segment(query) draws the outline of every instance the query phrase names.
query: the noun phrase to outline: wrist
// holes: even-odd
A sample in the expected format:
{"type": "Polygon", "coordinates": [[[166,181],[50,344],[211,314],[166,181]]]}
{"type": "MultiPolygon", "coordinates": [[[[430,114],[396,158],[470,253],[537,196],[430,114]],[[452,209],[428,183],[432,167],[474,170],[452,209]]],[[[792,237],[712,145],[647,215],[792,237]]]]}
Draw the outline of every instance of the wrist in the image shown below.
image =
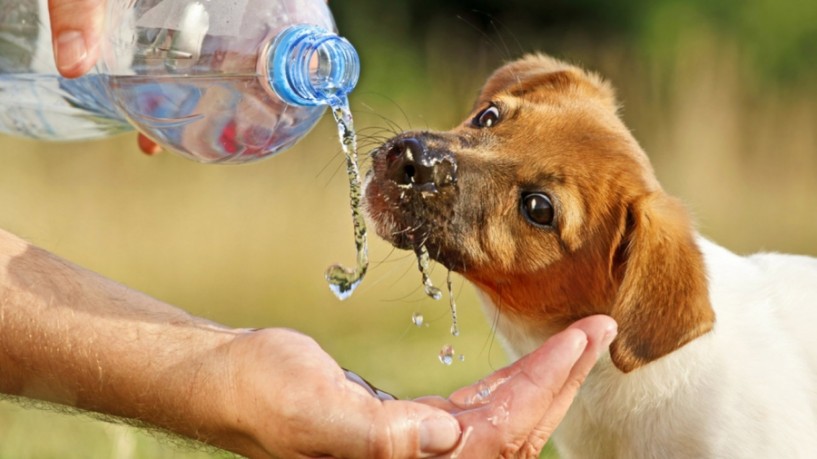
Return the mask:
{"type": "MultiPolygon", "coordinates": [[[[230,354],[233,343],[245,330],[224,328],[207,324],[196,324],[192,329],[185,325],[179,330],[166,330],[162,337],[163,350],[160,355],[161,367],[145,373],[150,377],[141,383],[146,394],[136,406],[141,409],[133,413],[122,413],[126,417],[138,419],[147,423],[198,441],[234,451],[236,447],[232,443],[236,435],[233,419],[233,401],[235,390],[230,368],[230,354]]],[[[127,394],[128,400],[138,400],[138,396],[127,394]]]]}
{"type": "Polygon", "coordinates": [[[269,328],[257,330],[236,330],[227,344],[220,347],[206,363],[208,369],[200,373],[203,385],[210,386],[201,395],[212,400],[208,425],[203,430],[207,437],[205,442],[250,458],[289,456],[296,450],[287,449],[293,441],[293,429],[305,434],[310,427],[303,424],[303,412],[310,410],[297,395],[307,391],[310,401],[321,396],[321,391],[312,392],[308,387],[316,382],[305,376],[304,369],[314,357],[310,352],[320,348],[312,339],[293,330],[282,328],[269,328]]]}
{"type": "Polygon", "coordinates": [[[262,413],[265,402],[259,399],[277,399],[275,378],[277,374],[260,367],[265,362],[276,356],[280,340],[285,340],[287,334],[296,334],[286,329],[215,329],[205,330],[202,339],[204,348],[184,360],[184,369],[170,371],[174,379],[166,382],[169,387],[177,388],[182,392],[176,395],[182,403],[179,409],[182,415],[167,428],[179,434],[248,457],[272,457],[263,445],[262,437],[269,435],[278,436],[269,413],[262,413]],[[256,377],[260,377],[264,386],[260,389],[256,377]]]}

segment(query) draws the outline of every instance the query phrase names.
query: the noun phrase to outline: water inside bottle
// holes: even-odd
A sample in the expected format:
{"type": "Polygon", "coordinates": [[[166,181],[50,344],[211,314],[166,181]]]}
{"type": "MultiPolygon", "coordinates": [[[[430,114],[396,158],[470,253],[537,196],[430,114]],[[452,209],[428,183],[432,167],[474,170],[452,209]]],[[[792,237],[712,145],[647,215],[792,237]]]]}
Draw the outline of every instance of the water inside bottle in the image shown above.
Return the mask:
{"type": "Polygon", "coordinates": [[[92,73],[82,78],[68,79],[56,75],[16,73],[17,74],[0,74],[0,104],[3,108],[0,112],[0,132],[22,135],[32,138],[50,140],[80,140],[100,138],[132,129],[115,109],[107,105],[107,82],[104,76],[92,73]]]}
{"type": "Polygon", "coordinates": [[[161,144],[195,160],[210,163],[244,163],[263,158],[287,148],[303,136],[307,130],[324,112],[323,107],[301,107],[288,105],[270,95],[254,73],[236,74],[210,75],[132,75],[111,77],[111,91],[129,117],[130,121],[146,132],[150,132],[161,144]]]}
{"type": "Polygon", "coordinates": [[[337,264],[329,267],[325,275],[330,288],[339,299],[343,300],[349,297],[361,282],[368,268],[367,231],[364,218],[361,209],[361,183],[357,152],[356,134],[354,128],[352,115],[348,103],[348,98],[343,97],[341,104],[332,107],[332,112],[337,123],[341,146],[346,158],[346,168],[349,182],[350,200],[356,250],[356,267],[352,270],[337,264]]]}

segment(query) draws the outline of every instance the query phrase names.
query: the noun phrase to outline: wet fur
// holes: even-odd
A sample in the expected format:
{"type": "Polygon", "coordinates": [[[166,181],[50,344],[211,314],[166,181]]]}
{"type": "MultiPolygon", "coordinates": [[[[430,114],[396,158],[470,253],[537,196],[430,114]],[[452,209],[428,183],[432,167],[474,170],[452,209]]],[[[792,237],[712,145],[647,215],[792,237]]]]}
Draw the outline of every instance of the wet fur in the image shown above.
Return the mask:
{"type": "Polygon", "coordinates": [[[683,205],[662,190],[643,151],[619,118],[613,87],[596,75],[543,55],[532,55],[502,67],[486,83],[471,115],[459,126],[447,132],[407,132],[375,151],[365,193],[367,211],[379,235],[401,248],[412,249],[425,244],[433,258],[461,274],[477,287],[489,315],[501,314],[496,326],[514,357],[531,351],[554,333],[583,316],[608,313],[619,322],[619,335],[590,377],[555,438],[562,455],[576,458],[807,457],[817,451],[817,337],[794,324],[804,320],[817,324],[817,260],[776,255],[741,258],[699,237],[683,205]],[[389,179],[387,154],[407,138],[416,140],[457,175],[454,182],[423,193],[389,179]],[[550,228],[535,227],[520,214],[520,195],[533,191],[547,193],[556,209],[556,219],[550,228]],[[491,103],[501,109],[500,121],[490,128],[475,128],[471,119],[491,103]],[[781,265],[796,272],[796,281],[781,276],[781,265]]]}

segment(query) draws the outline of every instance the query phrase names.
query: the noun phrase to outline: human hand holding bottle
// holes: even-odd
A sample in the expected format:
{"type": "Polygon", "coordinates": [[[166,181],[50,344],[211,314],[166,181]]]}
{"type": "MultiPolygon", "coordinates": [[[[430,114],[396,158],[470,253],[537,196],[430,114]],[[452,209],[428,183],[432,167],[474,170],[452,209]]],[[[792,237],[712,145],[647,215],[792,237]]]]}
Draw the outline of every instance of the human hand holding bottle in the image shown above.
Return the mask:
{"type": "MultiPolygon", "coordinates": [[[[100,44],[105,14],[106,0],[48,0],[51,27],[53,48],[56,66],[61,75],[67,78],[74,78],[84,75],[95,65],[100,53],[100,44]]],[[[150,155],[158,153],[161,149],[158,145],[143,134],[138,133],[138,146],[145,153],[150,155]]]]}
{"type": "MultiPolygon", "coordinates": [[[[114,112],[110,117],[126,129],[135,127],[144,134],[139,136],[139,147],[147,153],[156,153],[159,145],[201,162],[242,163],[270,156],[290,147],[308,132],[321,116],[326,106],[348,94],[357,82],[359,60],[352,45],[334,33],[332,15],[323,0],[252,0],[237,11],[224,2],[192,3],[141,1],[136,2],[96,0],[48,0],[53,52],[57,70],[63,77],[76,78],[90,70],[104,51],[105,61],[99,72],[112,78],[99,81],[109,89],[97,95],[99,108],[114,112]],[[317,55],[321,62],[315,68],[304,64],[317,55]],[[254,9],[271,13],[266,15],[244,14],[254,9]],[[163,81],[167,76],[180,77],[163,81]]],[[[89,78],[75,85],[65,81],[70,97],[84,97],[89,78]]],[[[81,109],[95,113],[98,107],[81,109]]]]}

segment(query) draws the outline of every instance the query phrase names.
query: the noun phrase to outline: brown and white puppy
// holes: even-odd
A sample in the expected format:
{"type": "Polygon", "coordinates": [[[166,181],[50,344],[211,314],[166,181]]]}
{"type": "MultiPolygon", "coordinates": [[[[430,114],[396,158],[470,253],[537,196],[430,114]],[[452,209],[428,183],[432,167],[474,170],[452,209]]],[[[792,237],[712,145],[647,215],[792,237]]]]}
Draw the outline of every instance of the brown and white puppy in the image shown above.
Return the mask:
{"type": "Polygon", "coordinates": [[[817,259],[780,255],[737,256],[697,235],[681,202],[663,192],[643,151],[619,118],[613,88],[597,76],[543,55],[531,55],[498,69],[482,89],[474,113],[459,126],[447,132],[406,132],[392,139],[373,153],[373,165],[366,182],[365,205],[378,234],[399,248],[417,250],[424,245],[434,259],[468,279],[479,291],[490,318],[498,314],[497,328],[513,357],[520,357],[575,320],[593,314],[608,314],[619,322],[619,335],[591,374],[554,438],[563,457],[591,458],[812,457],[817,453],[817,335],[805,323],[817,324],[817,259]]]}

